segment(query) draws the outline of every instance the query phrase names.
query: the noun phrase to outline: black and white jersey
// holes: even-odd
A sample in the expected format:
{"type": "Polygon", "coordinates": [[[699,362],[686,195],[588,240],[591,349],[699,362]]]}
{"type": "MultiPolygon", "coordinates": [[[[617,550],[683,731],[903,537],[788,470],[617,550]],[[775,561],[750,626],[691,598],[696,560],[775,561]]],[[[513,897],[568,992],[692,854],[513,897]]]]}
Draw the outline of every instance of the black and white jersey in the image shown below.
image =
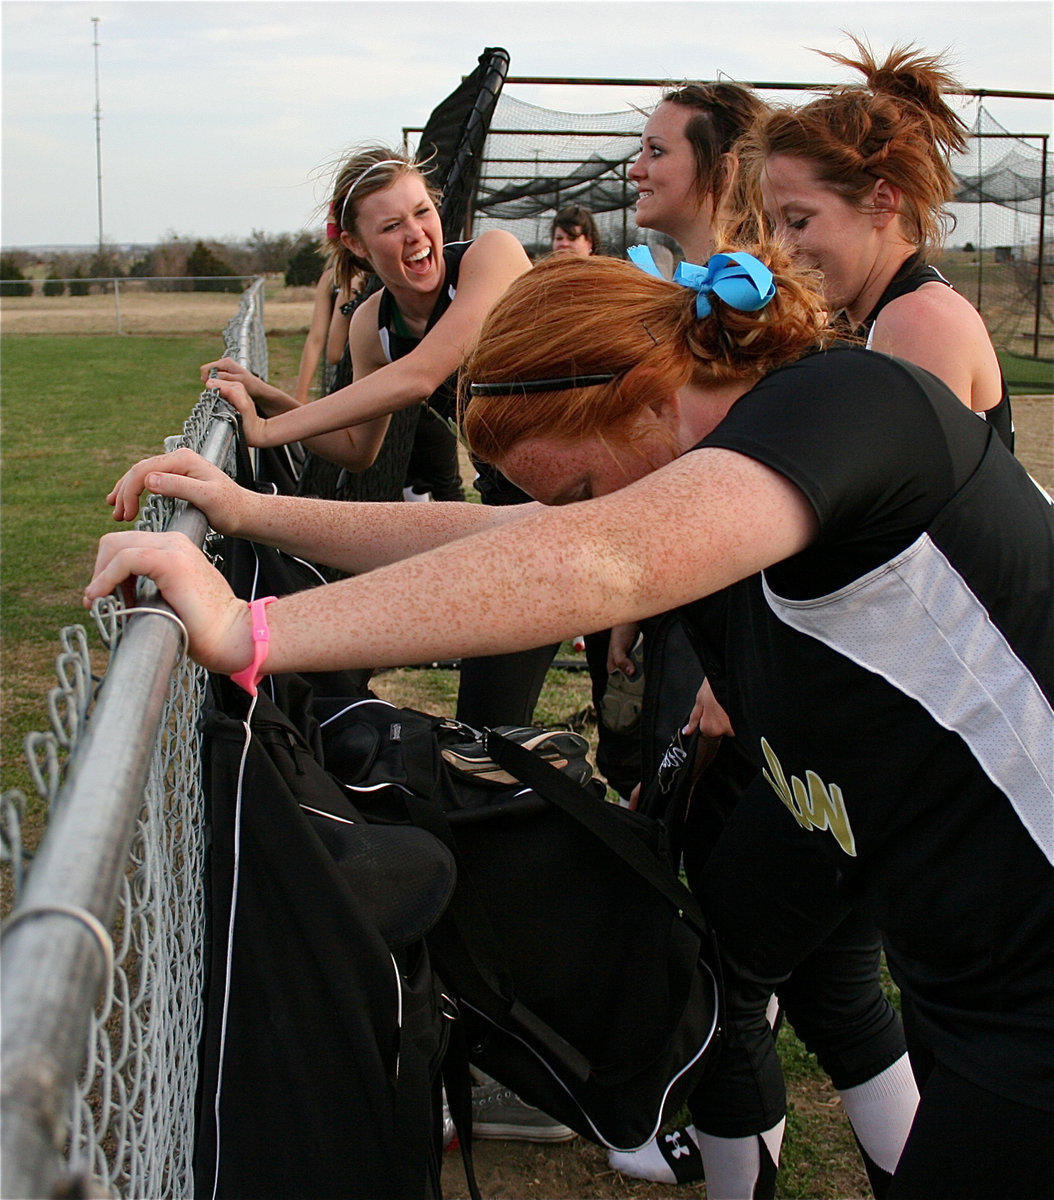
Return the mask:
{"type": "MultiPolygon", "coordinates": [[[[729,713],[739,743],[762,772],[750,794],[792,842],[813,845],[836,864],[843,896],[865,905],[886,937],[889,961],[900,986],[911,993],[925,1038],[958,1073],[1012,1099],[1054,1109],[1054,516],[1050,503],[994,433],[929,372],[889,356],[842,346],[774,372],[741,398],[700,447],[722,447],[754,458],[789,478],[807,498],[820,522],[817,539],[806,551],[685,609],[718,697],[729,713]]],[[[766,887],[763,862],[751,884],[766,887]]]]}
{"type": "MultiPolygon", "coordinates": [[[[378,330],[386,358],[391,362],[411,352],[421,342],[406,330],[391,293],[386,288],[382,293],[378,309],[378,330]]],[[[531,497],[510,482],[492,465],[474,461],[477,472],[475,484],[484,504],[505,505],[530,502],[531,497]]],[[[473,241],[446,243],[443,251],[446,268],[444,283],[428,320],[426,335],[449,308],[456,294],[461,262],[473,241]]],[[[439,386],[428,400],[428,405],[447,422],[457,422],[457,375],[456,371],[439,386]]]]}
{"type": "MultiPolygon", "coordinates": [[[[387,362],[392,362],[408,354],[417,347],[422,339],[414,336],[406,328],[390,291],[386,287],[382,291],[378,309],[378,333],[387,362]]],[[[472,241],[445,244],[443,254],[446,271],[443,285],[430,313],[425,332],[429,332],[449,308],[456,295],[461,262],[472,241]]],[[[444,420],[451,421],[456,419],[457,372],[439,386],[427,402],[444,420]]]]}

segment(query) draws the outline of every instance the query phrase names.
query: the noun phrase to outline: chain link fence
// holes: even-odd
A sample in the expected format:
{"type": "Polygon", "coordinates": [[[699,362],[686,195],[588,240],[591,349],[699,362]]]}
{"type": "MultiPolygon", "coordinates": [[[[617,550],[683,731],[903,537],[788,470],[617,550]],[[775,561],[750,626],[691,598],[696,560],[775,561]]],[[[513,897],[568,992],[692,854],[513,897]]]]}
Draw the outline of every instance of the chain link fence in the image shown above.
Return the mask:
{"type": "MultiPolygon", "coordinates": [[[[96,627],[109,656],[104,675],[94,676],[88,635],[82,625],[64,628],[56,664],[58,682],[47,698],[50,732],[29,735],[25,747],[34,787],[48,806],[47,830],[31,862],[21,840],[26,797],[14,791],[0,798],[0,850],[9,874],[13,906],[4,926],[0,962],[2,996],[0,1193],[11,1200],[64,1196],[181,1197],[193,1194],[192,1163],[204,962],[204,824],[199,734],[206,674],[183,654],[183,628],[149,583],[132,611],[109,597],[92,608],[96,627]]],[[[233,410],[207,390],[193,409],[180,436],[166,440],[166,449],[186,445],[228,469],[234,452],[233,410]]],[[[225,352],[266,378],[262,279],[249,288],[224,332],[225,352]]],[[[144,530],[176,529],[202,546],[209,530],[201,514],[182,503],[153,496],[137,525],[144,530]]]]}

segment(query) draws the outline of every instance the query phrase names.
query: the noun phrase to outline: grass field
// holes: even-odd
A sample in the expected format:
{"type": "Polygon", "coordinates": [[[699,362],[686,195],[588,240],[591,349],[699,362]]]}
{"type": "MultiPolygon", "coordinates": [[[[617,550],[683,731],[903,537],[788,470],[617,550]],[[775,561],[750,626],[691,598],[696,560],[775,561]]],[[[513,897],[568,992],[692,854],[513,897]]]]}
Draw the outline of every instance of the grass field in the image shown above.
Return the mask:
{"type": "MultiPolygon", "coordinates": [[[[160,451],[164,436],[179,432],[200,391],[198,366],[221,350],[219,331],[233,310],[232,297],[176,297],[180,307],[163,310],[154,296],[147,314],[124,310],[124,324],[137,323],[136,332],[112,333],[113,299],[92,296],[55,328],[55,308],[36,313],[4,300],[2,354],[4,428],[0,632],[2,744],[0,786],[30,790],[21,752],[25,733],[46,728],[45,694],[52,683],[58,631],[63,625],[87,621],[79,600],[100,534],[114,527],[104,496],[123,469],[140,456],[160,451]]],[[[779,1186],[781,1196],[842,1197],[868,1194],[853,1142],[837,1100],[811,1057],[786,1030],[780,1046],[791,1096],[791,1111],[779,1186]]],[[[484,1142],[476,1150],[481,1185],[487,1195],[549,1195],[647,1198],[678,1195],[678,1190],[614,1177],[598,1149],[577,1141],[555,1148],[484,1142]],[[545,1192],[541,1179],[565,1189],[545,1192]]],[[[291,387],[310,310],[309,295],[268,302],[270,377],[281,386],[291,387]]],[[[1021,459],[1046,487],[1054,489],[1054,398],[1048,396],[1016,405],[1021,459]]],[[[397,671],[379,676],[375,690],[396,702],[434,711],[451,711],[457,684],[454,672],[397,671]]],[[[563,723],[587,706],[589,686],[585,672],[553,671],[536,718],[545,723],[563,723]]],[[[455,1163],[449,1170],[449,1196],[459,1195],[455,1163]]],[[[30,814],[31,835],[42,827],[39,805],[30,814]]],[[[1051,364],[1031,364],[1041,376],[1051,364]]]]}
{"type": "Polygon", "coordinates": [[[1002,370],[1012,396],[1054,392],[1054,360],[1028,357],[1008,352],[1000,352],[998,356],[1002,370]]]}
{"type": "MultiPolygon", "coordinates": [[[[0,575],[0,640],[2,737],[1,786],[27,787],[21,747],[24,734],[44,725],[44,696],[52,683],[58,631],[63,625],[87,621],[79,596],[90,574],[99,535],[115,527],[104,497],[123,470],[138,458],[162,451],[164,437],[178,433],[200,393],[199,364],[222,353],[222,342],[215,333],[209,336],[4,336],[0,341],[4,416],[0,575]]],[[[302,337],[289,335],[273,338],[270,351],[280,371],[283,358],[295,362],[302,337]]]]}

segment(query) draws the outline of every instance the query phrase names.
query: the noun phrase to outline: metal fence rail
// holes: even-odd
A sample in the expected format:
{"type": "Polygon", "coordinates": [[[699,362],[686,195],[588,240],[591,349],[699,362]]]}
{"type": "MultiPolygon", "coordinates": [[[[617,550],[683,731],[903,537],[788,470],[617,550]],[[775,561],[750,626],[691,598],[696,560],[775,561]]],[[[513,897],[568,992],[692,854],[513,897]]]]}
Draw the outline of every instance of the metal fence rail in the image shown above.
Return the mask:
{"type": "MultiPolygon", "coordinates": [[[[21,827],[24,797],[5,794],[0,813],[3,855],[13,867],[15,906],[5,925],[0,960],[2,991],[0,1059],[0,1195],[11,1200],[61,1195],[190,1196],[198,1051],[202,1006],[204,898],[199,716],[204,696],[205,674],[182,655],[182,628],[151,586],[132,615],[111,599],[96,606],[94,616],[111,658],[104,676],[95,687],[87,636],[81,625],[63,629],[57,667],[60,684],[48,695],[52,732],[27,738],[27,753],[38,790],[50,806],[48,828],[28,874],[23,877],[21,827]]],[[[189,445],[216,464],[229,468],[235,442],[230,408],[204,392],[175,443],[189,445]]],[[[248,290],[224,334],[226,353],[266,377],[262,279],[248,290]]],[[[145,509],[139,528],[180,530],[201,546],[209,530],[199,511],[155,496],[145,509]]]]}

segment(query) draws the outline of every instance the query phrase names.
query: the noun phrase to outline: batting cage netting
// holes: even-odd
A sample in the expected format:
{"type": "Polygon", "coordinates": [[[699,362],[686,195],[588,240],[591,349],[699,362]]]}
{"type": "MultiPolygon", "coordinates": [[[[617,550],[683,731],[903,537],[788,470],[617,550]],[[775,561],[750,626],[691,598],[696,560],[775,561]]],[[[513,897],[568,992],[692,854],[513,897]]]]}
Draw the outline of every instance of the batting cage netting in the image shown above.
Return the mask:
{"type": "MultiPolygon", "coordinates": [[[[962,114],[971,128],[970,146],[951,164],[959,185],[945,250],[938,264],[951,281],[979,308],[998,348],[1035,358],[1051,354],[1052,317],[1050,296],[1054,278],[1054,255],[1051,250],[1054,179],[1046,136],[1008,132],[977,101],[971,101],[962,114]]],[[[625,111],[597,113],[565,112],[526,103],[504,92],[497,102],[485,148],[473,207],[472,232],[501,227],[515,235],[533,256],[548,252],[551,219],[561,207],[575,203],[593,212],[602,240],[602,252],[622,256],[629,245],[641,243],[678,250],[664,235],[636,227],[633,217],[636,189],[627,173],[638,153],[647,111],[627,105],[625,111]]],[[[759,89],[768,98],[785,102],[787,97],[759,89]]],[[[655,88],[655,103],[663,89],[655,88]]]]}

